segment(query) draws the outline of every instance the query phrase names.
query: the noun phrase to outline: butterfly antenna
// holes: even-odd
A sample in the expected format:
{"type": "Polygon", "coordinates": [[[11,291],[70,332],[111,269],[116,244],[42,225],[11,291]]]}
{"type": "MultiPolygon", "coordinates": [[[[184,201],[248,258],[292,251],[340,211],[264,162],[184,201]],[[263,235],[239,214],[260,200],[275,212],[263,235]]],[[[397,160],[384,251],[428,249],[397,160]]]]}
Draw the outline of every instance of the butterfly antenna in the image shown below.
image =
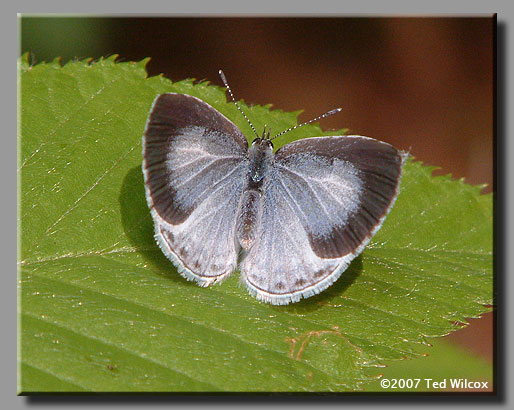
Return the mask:
{"type": "Polygon", "coordinates": [[[259,137],[253,125],[248,118],[239,105],[236,101],[229,86],[225,76],[222,70],[219,70],[219,74],[222,80],[230,95],[232,100],[237,108],[247,121],[251,127],[254,133],[257,137],[259,137]]]}
{"type": "Polygon", "coordinates": [[[272,140],[286,133],[295,129],[311,123],[320,119],[324,118],[342,111],[342,108],[337,108],[326,112],[326,113],[308,121],[298,125],[292,127],[286,130],[281,132],[270,139],[272,140]]]}

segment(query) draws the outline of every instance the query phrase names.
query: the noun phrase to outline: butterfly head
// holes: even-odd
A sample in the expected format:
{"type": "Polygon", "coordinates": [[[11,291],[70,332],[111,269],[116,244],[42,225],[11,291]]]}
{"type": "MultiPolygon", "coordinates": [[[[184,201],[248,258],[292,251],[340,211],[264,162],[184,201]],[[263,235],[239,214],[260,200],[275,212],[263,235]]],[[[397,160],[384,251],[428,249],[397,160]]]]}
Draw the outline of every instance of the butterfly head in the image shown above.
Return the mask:
{"type": "Polygon", "coordinates": [[[266,138],[257,138],[252,141],[251,147],[255,150],[258,150],[264,152],[269,151],[273,151],[274,146],[270,139],[266,138]]]}

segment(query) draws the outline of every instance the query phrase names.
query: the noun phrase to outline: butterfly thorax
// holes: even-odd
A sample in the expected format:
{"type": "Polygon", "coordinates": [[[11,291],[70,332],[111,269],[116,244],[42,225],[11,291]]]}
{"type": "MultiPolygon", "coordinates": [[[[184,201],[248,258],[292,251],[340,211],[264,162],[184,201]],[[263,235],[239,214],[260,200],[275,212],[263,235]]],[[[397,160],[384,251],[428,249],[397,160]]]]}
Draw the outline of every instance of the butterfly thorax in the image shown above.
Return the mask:
{"type": "Polygon", "coordinates": [[[274,155],[273,150],[273,145],[269,139],[257,138],[253,142],[248,152],[249,162],[249,175],[252,182],[260,185],[266,173],[267,169],[273,160],[274,155]]]}

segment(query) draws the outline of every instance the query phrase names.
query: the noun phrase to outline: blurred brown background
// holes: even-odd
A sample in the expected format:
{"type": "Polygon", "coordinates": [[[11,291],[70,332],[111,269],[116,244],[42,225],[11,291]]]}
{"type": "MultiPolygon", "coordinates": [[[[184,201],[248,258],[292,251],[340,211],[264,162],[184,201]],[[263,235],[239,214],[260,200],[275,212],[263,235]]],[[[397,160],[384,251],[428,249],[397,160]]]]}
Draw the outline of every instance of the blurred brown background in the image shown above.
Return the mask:
{"type": "MultiPolygon", "coordinates": [[[[303,109],[300,120],[305,121],[336,107],[343,107],[342,113],[320,121],[323,128],[349,128],[350,132],[384,140],[401,149],[409,150],[413,156],[426,164],[441,166],[440,174],[449,173],[472,184],[489,184],[482,192],[491,192],[493,179],[493,64],[494,20],[492,16],[483,18],[161,18],[63,18],[21,17],[21,52],[31,51],[32,62],[49,61],[60,55],[63,62],[76,58],[95,58],[116,54],[126,61],[152,57],[147,67],[150,76],[162,73],[173,81],[189,78],[205,79],[222,86],[217,70],[223,69],[237,98],[256,104],[273,103],[274,107],[289,111],[303,109]]],[[[492,315],[488,314],[447,338],[492,361],[493,339],[492,315]]]]}

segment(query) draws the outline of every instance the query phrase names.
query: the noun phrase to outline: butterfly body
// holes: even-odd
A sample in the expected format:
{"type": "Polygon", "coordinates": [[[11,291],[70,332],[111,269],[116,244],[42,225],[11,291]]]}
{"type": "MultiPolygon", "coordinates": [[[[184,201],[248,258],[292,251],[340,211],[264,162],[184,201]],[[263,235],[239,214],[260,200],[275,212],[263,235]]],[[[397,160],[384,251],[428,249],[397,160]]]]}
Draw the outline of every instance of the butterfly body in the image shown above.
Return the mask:
{"type": "Polygon", "coordinates": [[[259,226],[262,209],[262,194],[263,186],[266,175],[270,173],[270,169],[273,165],[274,158],[273,145],[269,139],[258,138],[253,141],[248,151],[248,169],[247,180],[238,213],[237,220],[237,238],[241,247],[246,251],[250,248],[255,238],[258,225],[259,226]]]}
{"type": "Polygon", "coordinates": [[[154,220],[156,240],[167,257],[176,265],[183,276],[204,286],[223,280],[239,266],[242,280],[250,292],[260,300],[274,304],[287,304],[318,293],[330,286],[362,250],[382,224],[397,196],[401,171],[405,155],[388,144],[360,136],[315,137],[296,141],[282,147],[275,154],[268,134],[254,140],[250,147],[242,133],[232,122],[206,103],[192,96],[177,94],[163,94],[156,99],[152,107],[143,138],[143,168],[147,200],[154,220]]]}

